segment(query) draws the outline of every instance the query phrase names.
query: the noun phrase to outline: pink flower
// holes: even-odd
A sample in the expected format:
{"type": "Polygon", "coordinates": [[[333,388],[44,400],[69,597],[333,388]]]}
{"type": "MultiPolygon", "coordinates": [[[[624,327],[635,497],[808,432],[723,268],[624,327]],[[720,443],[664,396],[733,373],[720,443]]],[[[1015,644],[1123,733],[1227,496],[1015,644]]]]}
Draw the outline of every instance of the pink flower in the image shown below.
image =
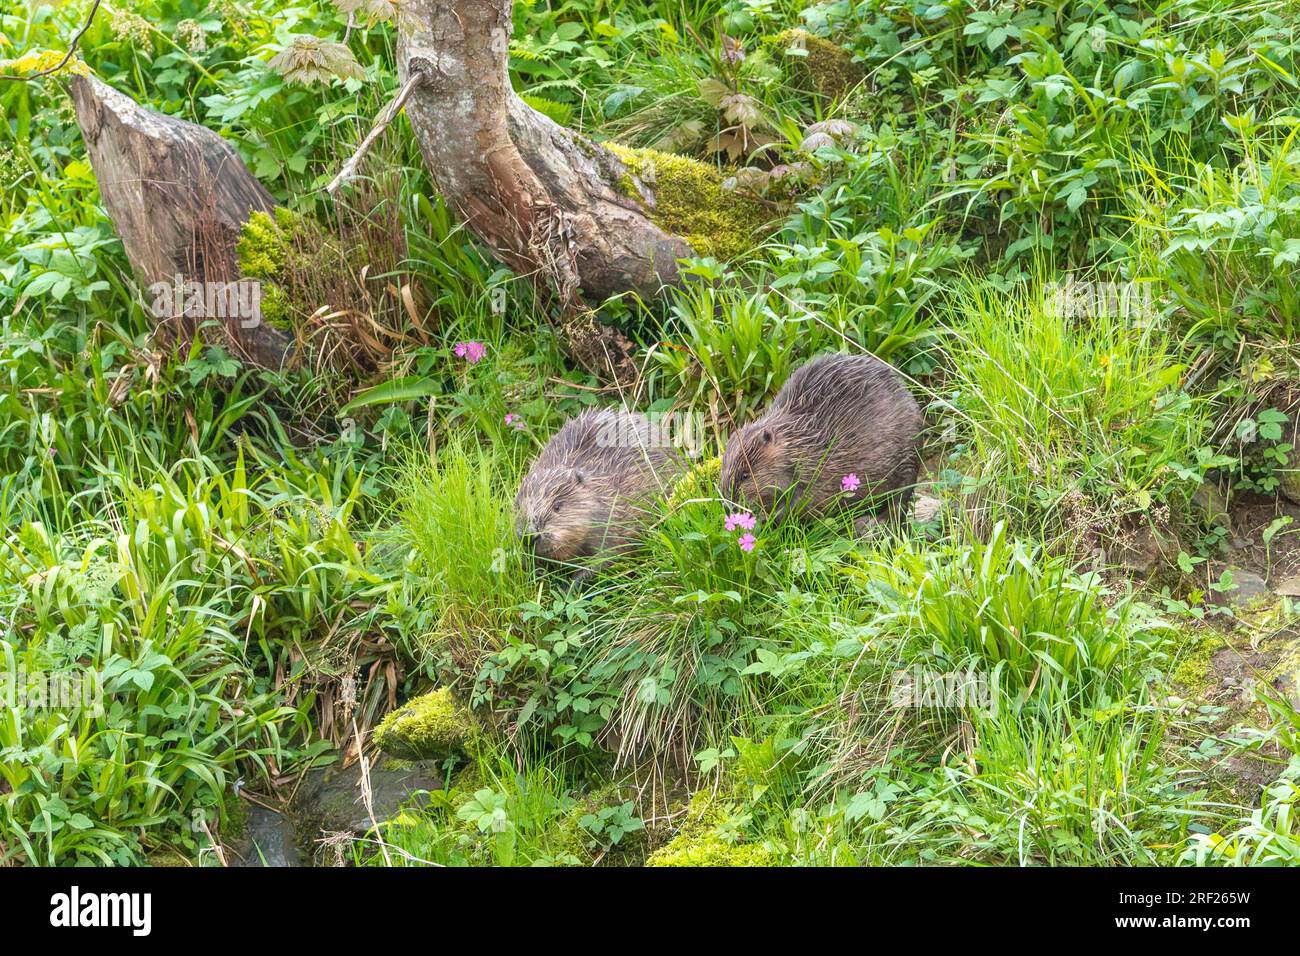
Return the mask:
{"type": "Polygon", "coordinates": [[[741,512],[726,516],[724,523],[726,531],[732,531],[738,528],[746,530],[753,530],[756,525],[756,519],[751,513],[745,512],[741,512]]]}
{"type": "Polygon", "coordinates": [[[504,417],[504,425],[512,426],[517,430],[522,430],[526,427],[524,419],[520,416],[513,413],[507,413],[504,417]]]}
{"type": "Polygon", "coordinates": [[[756,539],[752,534],[746,533],[740,537],[739,544],[742,551],[751,552],[754,548],[756,543],[756,539]]]}
{"type": "Polygon", "coordinates": [[[855,491],[862,482],[854,472],[843,476],[841,483],[842,490],[849,492],[855,491]]]}
{"type": "Polygon", "coordinates": [[[476,363],[486,356],[486,346],[482,343],[475,341],[457,343],[454,348],[454,352],[457,357],[465,358],[472,364],[476,363]]]}

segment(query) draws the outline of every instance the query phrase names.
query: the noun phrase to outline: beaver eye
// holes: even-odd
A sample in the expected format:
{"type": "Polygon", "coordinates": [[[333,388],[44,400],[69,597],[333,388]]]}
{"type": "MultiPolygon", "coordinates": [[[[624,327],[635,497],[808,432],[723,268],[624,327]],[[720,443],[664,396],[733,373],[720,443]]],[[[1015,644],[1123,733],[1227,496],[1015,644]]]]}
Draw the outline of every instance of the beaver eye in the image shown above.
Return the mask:
{"type": "Polygon", "coordinates": [[[738,481],[747,481],[750,477],[750,472],[742,470],[739,473],[737,477],[738,481]]]}
{"type": "Polygon", "coordinates": [[[556,513],[560,511],[564,501],[563,497],[555,500],[552,507],[552,511],[556,513]]]}

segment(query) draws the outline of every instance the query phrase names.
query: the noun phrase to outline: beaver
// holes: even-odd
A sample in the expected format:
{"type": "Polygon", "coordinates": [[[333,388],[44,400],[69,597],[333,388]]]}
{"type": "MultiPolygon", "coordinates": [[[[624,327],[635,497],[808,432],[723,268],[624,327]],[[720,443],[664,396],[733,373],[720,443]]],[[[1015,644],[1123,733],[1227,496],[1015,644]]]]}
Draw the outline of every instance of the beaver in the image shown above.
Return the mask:
{"type": "MultiPolygon", "coordinates": [[[[542,566],[571,564],[598,554],[611,554],[631,547],[639,538],[648,504],[683,463],[673,448],[657,436],[646,416],[620,409],[588,410],[565,423],[552,437],[523,478],[515,502],[517,533],[542,566]]],[[[587,577],[580,569],[574,581],[587,577]]]]}
{"type": "Polygon", "coordinates": [[[723,494],[736,503],[743,503],[774,519],[794,510],[815,517],[844,506],[859,510],[858,531],[864,531],[883,517],[898,525],[905,514],[919,466],[919,435],[924,421],[919,405],[893,368],[874,356],[831,354],[815,359],[794,371],[761,418],[741,428],[728,442],[722,461],[720,481],[723,494]]]}

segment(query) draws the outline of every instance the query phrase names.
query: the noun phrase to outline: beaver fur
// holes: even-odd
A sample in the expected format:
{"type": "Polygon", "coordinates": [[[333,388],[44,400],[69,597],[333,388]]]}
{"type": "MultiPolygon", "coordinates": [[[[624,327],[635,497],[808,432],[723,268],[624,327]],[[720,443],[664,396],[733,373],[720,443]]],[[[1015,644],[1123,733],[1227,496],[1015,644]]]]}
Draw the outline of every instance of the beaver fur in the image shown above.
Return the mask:
{"type": "Polygon", "coordinates": [[[644,415],[619,409],[587,410],[562,425],[535,459],[521,483],[515,501],[516,527],[520,538],[541,564],[571,564],[596,555],[620,551],[633,545],[641,535],[648,506],[681,465],[674,448],[667,446],[644,415]]]}
{"type": "Polygon", "coordinates": [[[762,417],[740,429],[728,442],[722,461],[720,480],[723,495],[775,519],[792,512],[816,516],[847,506],[873,518],[888,517],[897,522],[904,516],[919,467],[919,436],[924,422],[921,408],[894,369],[873,355],[822,355],[794,371],[762,417]],[[843,480],[855,474],[859,483],[854,490],[845,490],[843,480]]]}

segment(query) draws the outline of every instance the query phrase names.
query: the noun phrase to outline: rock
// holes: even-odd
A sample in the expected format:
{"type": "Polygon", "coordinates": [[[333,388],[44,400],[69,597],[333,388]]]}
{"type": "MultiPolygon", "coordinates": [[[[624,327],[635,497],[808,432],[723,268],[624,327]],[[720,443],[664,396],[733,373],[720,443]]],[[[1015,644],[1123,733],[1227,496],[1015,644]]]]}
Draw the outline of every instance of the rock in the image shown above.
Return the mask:
{"type": "Polygon", "coordinates": [[[1284,579],[1273,588],[1277,594],[1289,597],[1300,597],[1300,575],[1293,575],[1284,579]]]}
{"type": "Polygon", "coordinates": [[[321,834],[342,832],[363,833],[375,824],[391,817],[418,792],[443,789],[444,780],[440,767],[432,762],[382,761],[370,767],[369,777],[373,822],[363,797],[361,765],[357,762],[346,768],[335,766],[314,769],[307,774],[290,809],[300,834],[314,840],[321,834]]]}
{"type": "Polygon", "coordinates": [[[926,523],[934,519],[940,512],[942,505],[941,501],[937,498],[922,494],[918,494],[915,498],[914,509],[914,520],[918,523],[926,523]]]}
{"type": "Polygon", "coordinates": [[[417,760],[441,760],[451,755],[464,753],[480,732],[478,721],[468,709],[455,700],[448,688],[442,688],[413,699],[387,715],[372,736],[375,743],[385,753],[417,760]]]}
{"type": "Polygon", "coordinates": [[[1231,535],[1232,531],[1231,517],[1228,510],[1228,500],[1221,490],[1213,483],[1207,481],[1202,483],[1192,497],[1192,505],[1201,511],[1211,523],[1225,527],[1231,535]]]}
{"type": "Polygon", "coordinates": [[[1232,585],[1226,592],[1214,591],[1212,599],[1216,603],[1239,607],[1243,607],[1270,595],[1265,579],[1257,573],[1235,568],[1229,568],[1232,578],[1232,585]]]}
{"type": "Polygon", "coordinates": [[[1293,706],[1300,708],[1300,637],[1292,637],[1279,653],[1278,659],[1271,669],[1270,674],[1272,685],[1276,690],[1290,700],[1293,706]]]}
{"type": "Polygon", "coordinates": [[[252,805],[246,814],[245,833],[233,846],[227,847],[229,865],[233,867],[294,867],[304,865],[293,824],[284,815],[257,805],[252,805]]]}
{"type": "Polygon", "coordinates": [[[1285,470],[1278,473],[1279,481],[1279,493],[1287,500],[1294,504],[1300,504],[1300,470],[1285,470]]]}
{"type": "Polygon", "coordinates": [[[1120,533],[1113,542],[1108,560],[1113,564],[1140,575],[1149,576],[1161,562],[1175,560],[1180,548],[1178,542],[1174,536],[1164,537],[1156,534],[1149,525],[1144,523],[1131,531],[1120,533]]]}

